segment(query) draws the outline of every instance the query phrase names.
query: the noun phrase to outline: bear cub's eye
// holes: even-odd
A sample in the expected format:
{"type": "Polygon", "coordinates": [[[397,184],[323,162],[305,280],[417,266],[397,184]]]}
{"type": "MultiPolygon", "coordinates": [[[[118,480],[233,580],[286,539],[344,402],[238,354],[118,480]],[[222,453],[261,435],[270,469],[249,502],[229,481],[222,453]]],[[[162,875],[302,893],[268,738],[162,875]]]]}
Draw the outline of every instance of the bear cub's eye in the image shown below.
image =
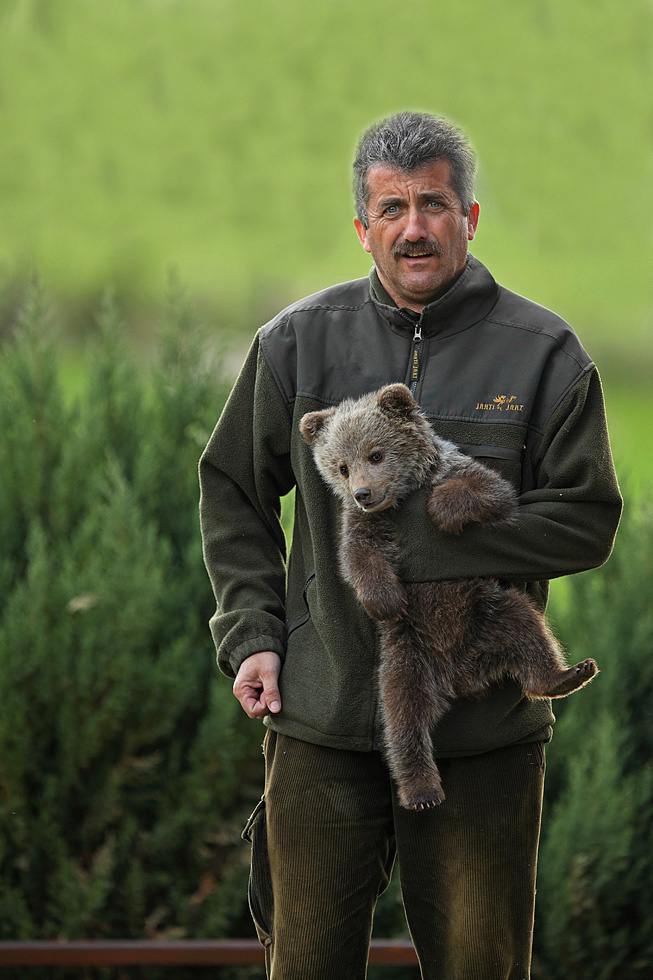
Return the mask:
{"type": "Polygon", "coordinates": [[[346,478],[348,477],[349,473],[348,466],[345,464],[341,464],[339,468],[341,474],[346,478]]]}
{"type": "Polygon", "coordinates": [[[383,457],[383,453],[380,451],[375,451],[369,456],[369,461],[373,463],[378,463],[382,461],[383,457]]]}

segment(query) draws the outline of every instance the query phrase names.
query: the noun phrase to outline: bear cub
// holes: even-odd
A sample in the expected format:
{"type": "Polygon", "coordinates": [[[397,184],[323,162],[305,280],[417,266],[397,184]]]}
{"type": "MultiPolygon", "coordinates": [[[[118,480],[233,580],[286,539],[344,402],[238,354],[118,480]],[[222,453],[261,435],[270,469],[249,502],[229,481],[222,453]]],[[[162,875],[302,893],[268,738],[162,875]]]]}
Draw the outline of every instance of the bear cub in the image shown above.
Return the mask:
{"type": "Polygon", "coordinates": [[[379,641],[378,681],[386,759],[398,789],[401,806],[418,810],[441,804],[444,795],[430,734],[456,697],[478,696],[490,685],[509,678],[518,682],[527,696],[534,698],[563,697],[584,685],[599,671],[593,659],[569,667],[543,616],[523,592],[488,579],[403,584],[398,577],[398,553],[390,513],[412,490],[431,488],[426,510],[439,530],[457,535],[468,522],[509,522],[517,513],[515,493],[507,481],[436,435],[406,386],[394,383],[359,399],[347,399],[335,408],[307,413],[300,421],[300,431],[312,450],[319,473],[342,501],[339,535],[341,576],[351,585],[368,615],[377,622],[379,641]]]}

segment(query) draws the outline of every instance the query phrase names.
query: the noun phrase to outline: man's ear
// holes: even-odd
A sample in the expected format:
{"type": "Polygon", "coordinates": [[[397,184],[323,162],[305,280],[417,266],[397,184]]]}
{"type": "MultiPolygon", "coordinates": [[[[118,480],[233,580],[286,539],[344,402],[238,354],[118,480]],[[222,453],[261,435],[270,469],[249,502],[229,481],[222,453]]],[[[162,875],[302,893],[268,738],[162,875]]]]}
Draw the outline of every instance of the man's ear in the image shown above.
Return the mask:
{"type": "Polygon", "coordinates": [[[319,433],[333,415],[335,410],[331,408],[326,410],[313,412],[305,414],[300,421],[300,431],[304,439],[308,445],[313,445],[319,433]]]}
{"type": "Polygon", "coordinates": [[[419,408],[411,394],[410,390],[403,384],[394,384],[385,387],[378,393],[377,403],[380,409],[388,414],[399,415],[405,417],[409,417],[419,408]]]}
{"type": "Polygon", "coordinates": [[[367,230],[359,219],[355,217],[354,222],[355,229],[360,242],[363,248],[366,252],[371,253],[371,248],[368,241],[367,230]]]}
{"type": "Polygon", "coordinates": [[[480,206],[476,200],[470,209],[467,218],[468,234],[467,236],[469,241],[473,240],[475,236],[478,224],[480,206]]]}

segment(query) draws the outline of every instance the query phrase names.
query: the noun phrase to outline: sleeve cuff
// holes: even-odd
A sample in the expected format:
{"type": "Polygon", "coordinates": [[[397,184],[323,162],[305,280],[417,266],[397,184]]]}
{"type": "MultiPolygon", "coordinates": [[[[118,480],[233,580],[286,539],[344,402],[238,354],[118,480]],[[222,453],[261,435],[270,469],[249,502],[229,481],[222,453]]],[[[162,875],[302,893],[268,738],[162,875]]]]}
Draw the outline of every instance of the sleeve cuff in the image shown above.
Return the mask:
{"type": "Polygon", "coordinates": [[[273,652],[278,654],[283,662],[285,655],[285,645],[279,639],[268,635],[259,635],[240,642],[231,652],[219,650],[217,661],[220,669],[226,676],[235,677],[241,665],[248,657],[261,652],[273,652]]]}

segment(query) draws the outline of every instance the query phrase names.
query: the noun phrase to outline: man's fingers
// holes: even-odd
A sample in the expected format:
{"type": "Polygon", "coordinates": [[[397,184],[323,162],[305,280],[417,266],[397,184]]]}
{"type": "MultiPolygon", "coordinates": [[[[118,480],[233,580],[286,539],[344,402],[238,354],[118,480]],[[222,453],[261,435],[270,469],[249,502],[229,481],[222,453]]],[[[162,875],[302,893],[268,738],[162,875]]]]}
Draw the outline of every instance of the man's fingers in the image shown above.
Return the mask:
{"type": "Polygon", "coordinates": [[[281,700],[278,688],[278,679],[280,668],[280,658],[276,653],[268,652],[263,652],[251,656],[244,661],[239,670],[235,680],[233,689],[234,694],[249,717],[256,718],[261,718],[270,713],[276,713],[281,710],[281,700]]]}
{"type": "Polygon", "coordinates": [[[234,694],[249,717],[262,717],[267,711],[266,705],[263,699],[264,695],[262,683],[258,684],[247,681],[237,679],[233,689],[234,694]]]}
{"type": "Polygon", "coordinates": [[[262,697],[263,691],[255,691],[253,692],[246,692],[238,699],[249,717],[262,717],[267,713],[265,704],[262,697]]]}

